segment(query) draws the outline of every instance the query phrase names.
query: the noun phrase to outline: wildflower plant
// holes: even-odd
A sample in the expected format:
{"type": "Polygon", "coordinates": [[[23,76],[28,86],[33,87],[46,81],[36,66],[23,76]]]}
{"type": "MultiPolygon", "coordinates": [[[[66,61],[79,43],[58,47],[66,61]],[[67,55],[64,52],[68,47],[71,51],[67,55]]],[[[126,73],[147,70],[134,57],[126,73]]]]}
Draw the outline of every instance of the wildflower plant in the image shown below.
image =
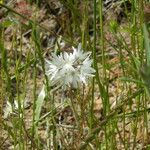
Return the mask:
{"type": "Polygon", "coordinates": [[[81,44],[79,44],[77,48],[72,47],[73,51],[74,52],[70,53],[64,52],[57,56],[57,55],[53,53],[51,61],[47,60],[45,61],[47,62],[46,66],[47,70],[46,73],[50,80],[52,85],[61,86],[64,88],[70,87],[75,89],[79,87],[82,84],[86,85],[88,84],[88,80],[90,77],[94,77],[95,70],[92,67],[92,59],[90,59],[91,52],[84,52],[81,47],[81,44]]]}

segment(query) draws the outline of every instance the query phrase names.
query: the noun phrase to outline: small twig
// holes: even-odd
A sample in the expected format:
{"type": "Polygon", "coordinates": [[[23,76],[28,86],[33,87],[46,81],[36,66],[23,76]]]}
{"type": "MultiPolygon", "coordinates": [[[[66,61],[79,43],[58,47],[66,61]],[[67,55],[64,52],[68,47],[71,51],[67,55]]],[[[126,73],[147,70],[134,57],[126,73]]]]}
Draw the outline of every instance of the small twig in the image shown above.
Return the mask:
{"type": "MultiPolygon", "coordinates": [[[[59,34],[58,34],[60,31],[56,33],[56,32],[53,31],[48,29],[45,27],[41,25],[36,21],[35,20],[33,21],[27,17],[19,13],[13,9],[3,4],[0,4],[0,7],[4,8],[19,16],[24,19],[35,25],[39,26],[40,28],[46,31],[51,33],[53,35],[57,37],[59,37],[59,34]]],[[[64,41],[68,42],[69,43],[73,43],[71,41],[64,37],[64,41]]]]}
{"type": "Polygon", "coordinates": [[[10,11],[16,14],[22,18],[28,21],[29,21],[34,24],[39,26],[41,28],[51,33],[57,37],[58,37],[57,33],[55,33],[55,32],[48,29],[43,26],[41,26],[38,22],[34,21],[33,21],[27,17],[19,13],[13,9],[3,4],[0,4],[1,7],[5,8],[10,11]]]}

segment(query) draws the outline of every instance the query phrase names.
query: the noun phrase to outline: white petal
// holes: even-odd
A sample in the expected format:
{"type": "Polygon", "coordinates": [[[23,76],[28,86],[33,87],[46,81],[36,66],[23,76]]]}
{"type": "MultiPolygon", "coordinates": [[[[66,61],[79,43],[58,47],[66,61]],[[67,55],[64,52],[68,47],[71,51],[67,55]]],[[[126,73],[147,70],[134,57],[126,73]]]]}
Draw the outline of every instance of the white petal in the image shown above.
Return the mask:
{"type": "Polygon", "coordinates": [[[72,47],[73,51],[73,53],[69,53],[65,52],[57,56],[56,54],[52,54],[52,58],[50,62],[46,60],[46,66],[47,70],[46,71],[47,77],[48,75],[50,79],[53,84],[59,84],[59,85],[64,87],[68,86],[72,86],[76,88],[82,83],[87,84],[87,82],[88,78],[94,76],[94,74],[92,74],[96,71],[91,67],[92,63],[92,60],[89,58],[91,53],[89,52],[84,52],[82,49],[81,44],[79,44],[77,48],[72,47]]]}

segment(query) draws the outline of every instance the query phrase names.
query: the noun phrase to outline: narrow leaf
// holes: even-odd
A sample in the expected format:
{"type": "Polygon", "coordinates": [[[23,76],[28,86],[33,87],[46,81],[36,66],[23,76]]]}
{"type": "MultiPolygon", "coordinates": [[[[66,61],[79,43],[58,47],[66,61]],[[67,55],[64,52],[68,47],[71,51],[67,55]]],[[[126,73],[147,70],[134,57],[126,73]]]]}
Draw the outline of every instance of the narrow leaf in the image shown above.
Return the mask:
{"type": "Polygon", "coordinates": [[[143,28],[144,40],[144,44],[146,53],[147,65],[148,66],[150,66],[150,47],[149,34],[146,26],[144,23],[143,28]]]}
{"type": "Polygon", "coordinates": [[[37,122],[39,120],[42,107],[46,94],[45,93],[45,87],[43,86],[41,91],[36,102],[35,116],[35,122],[37,122]]]}

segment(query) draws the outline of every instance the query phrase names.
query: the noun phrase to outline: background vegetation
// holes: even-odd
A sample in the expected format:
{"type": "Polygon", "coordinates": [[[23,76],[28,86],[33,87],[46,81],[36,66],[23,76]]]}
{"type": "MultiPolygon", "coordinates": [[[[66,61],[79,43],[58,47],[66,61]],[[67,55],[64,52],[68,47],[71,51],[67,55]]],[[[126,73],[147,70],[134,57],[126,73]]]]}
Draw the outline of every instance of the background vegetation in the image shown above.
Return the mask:
{"type": "Polygon", "coordinates": [[[2,85],[0,89],[0,107],[1,113],[0,118],[1,126],[0,149],[15,149],[17,150],[30,149],[44,150],[59,149],[71,150],[76,149],[98,150],[96,149],[108,150],[123,149],[128,150],[141,149],[150,149],[150,120],[149,116],[150,106],[150,101],[149,97],[150,89],[150,53],[149,30],[150,6],[149,2],[142,0],[119,0],[121,1],[86,0],[82,1],[78,0],[44,0],[30,1],[21,0],[19,1],[5,1],[0,4],[0,55],[1,61],[0,66],[1,70],[0,83],[2,85]],[[86,86],[80,87],[76,90],[71,89],[66,91],[62,89],[51,86],[45,73],[45,59],[50,59],[52,52],[60,53],[65,51],[69,52],[72,46],[77,47],[80,42],[85,51],[92,51],[93,65],[96,71],[94,79],[86,86]]]}

